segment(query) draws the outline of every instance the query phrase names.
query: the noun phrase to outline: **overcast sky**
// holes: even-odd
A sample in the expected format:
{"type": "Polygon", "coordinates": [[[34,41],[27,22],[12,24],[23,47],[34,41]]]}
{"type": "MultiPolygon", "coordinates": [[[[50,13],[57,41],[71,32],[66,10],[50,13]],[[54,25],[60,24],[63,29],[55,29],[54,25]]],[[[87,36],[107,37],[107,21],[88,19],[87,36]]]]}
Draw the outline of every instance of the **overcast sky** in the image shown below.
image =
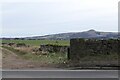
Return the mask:
{"type": "Polygon", "coordinates": [[[78,32],[85,31],[90,29],[94,29],[98,31],[104,31],[113,32],[117,32],[118,30],[118,1],[120,0],[3,0],[1,3],[1,9],[0,14],[3,14],[0,16],[1,18],[2,16],[0,26],[1,24],[2,28],[0,31],[2,30],[2,37],[14,37],[33,36],[51,34],[59,33],[72,32],[78,32]]]}

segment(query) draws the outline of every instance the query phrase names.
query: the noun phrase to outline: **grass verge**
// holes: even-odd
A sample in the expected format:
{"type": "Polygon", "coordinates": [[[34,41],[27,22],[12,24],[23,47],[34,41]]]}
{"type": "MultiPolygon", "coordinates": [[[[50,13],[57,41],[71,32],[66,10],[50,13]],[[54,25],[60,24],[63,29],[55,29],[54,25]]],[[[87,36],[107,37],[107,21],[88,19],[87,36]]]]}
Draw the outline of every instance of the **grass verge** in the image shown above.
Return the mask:
{"type": "Polygon", "coordinates": [[[23,51],[15,49],[11,47],[9,47],[3,46],[3,48],[7,49],[13,52],[24,59],[29,60],[41,62],[47,64],[59,64],[66,63],[67,59],[67,55],[64,53],[65,54],[61,53],[49,53],[46,55],[42,55],[44,54],[37,55],[23,51]]]}

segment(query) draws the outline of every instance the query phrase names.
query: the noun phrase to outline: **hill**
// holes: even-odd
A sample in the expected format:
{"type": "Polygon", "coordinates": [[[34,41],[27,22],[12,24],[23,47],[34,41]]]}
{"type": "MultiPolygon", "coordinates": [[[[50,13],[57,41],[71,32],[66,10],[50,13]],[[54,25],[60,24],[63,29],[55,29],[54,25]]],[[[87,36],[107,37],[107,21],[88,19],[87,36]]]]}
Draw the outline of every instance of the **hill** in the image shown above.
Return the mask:
{"type": "Polygon", "coordinates": [[[119,36],[117,32],[116,33],[114,32],[102,32],[96,31],[92,29],[87,31],[81,32],[74,32],[66,33],[54,34],[42,36],[39,36],[27,37],[24,39],[36,39],[49,40],[68,40],[74,38],[96,38],[100,39],[104,38],[105,39],[114,38],[118,38],[118,36],[119,36]]]}

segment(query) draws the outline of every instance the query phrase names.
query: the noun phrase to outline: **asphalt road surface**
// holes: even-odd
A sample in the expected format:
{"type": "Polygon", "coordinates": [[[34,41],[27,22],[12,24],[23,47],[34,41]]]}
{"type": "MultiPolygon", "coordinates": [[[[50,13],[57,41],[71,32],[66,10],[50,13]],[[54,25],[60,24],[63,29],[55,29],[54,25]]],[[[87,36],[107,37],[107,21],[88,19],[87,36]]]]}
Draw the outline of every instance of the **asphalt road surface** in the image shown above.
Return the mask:
{"type": "Polygon", "coordinates": [[[12,71],[14,70],[8,71],[9,70],[5,70],[3,71],[2,72],[2,78],[118,78],[118,70],[43,70],[39,71],[37,70],[26,70],[22,71],[20,70],[18,71],[16,70],[12,71]]]}

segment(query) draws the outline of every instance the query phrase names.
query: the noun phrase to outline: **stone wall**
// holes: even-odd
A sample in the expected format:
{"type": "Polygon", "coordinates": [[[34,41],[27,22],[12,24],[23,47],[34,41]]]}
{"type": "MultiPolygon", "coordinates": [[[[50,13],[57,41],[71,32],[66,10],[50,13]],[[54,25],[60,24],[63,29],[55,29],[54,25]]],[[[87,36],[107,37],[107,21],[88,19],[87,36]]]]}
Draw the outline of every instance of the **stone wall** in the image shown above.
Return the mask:
{"type": "Polygon", "coordinates": [[[48,45],[40,45],[40,50],[46,52],[50,52],[50,53],[54,52],[63,53],[67,53],[67,50],[68,46],[64,46],[56,45],[46,44],[48,45]]]}
{"type": "MultiPolygon", "coordinates": [[[[104,58],[108,58],[109,55],[113,55],[111,56],[110,56],[108,60],[112,59],[114,55],[118,54],[119,50],[118,52],[119,48],[119,42],[120,40],[116,39],[112,40],[114,39],[104,40],[89,39],[71,39],[70,42],[70,48],[69,59],[73,61],[80,62],[80,61],[84,60],[82,59],[86,57],[90,58],[95,57],[101,55],[99,56],[104,56],[99,60],[105,62],[104,59],[104,58]]],[[[93,63],[94,62],[97,60],[93,59],[93,63]]],[[[85,59],[88,60],[90,62],[91,59],[85,59]]],[[[84,62],[86,62],[84,61],[83,62],[80,63],[82,64],[84,62]]],[[[109,65],[109,60],[108,63],[109,65]]],[[[99,64],[98,61],[97,63],[99,64]]]]}

